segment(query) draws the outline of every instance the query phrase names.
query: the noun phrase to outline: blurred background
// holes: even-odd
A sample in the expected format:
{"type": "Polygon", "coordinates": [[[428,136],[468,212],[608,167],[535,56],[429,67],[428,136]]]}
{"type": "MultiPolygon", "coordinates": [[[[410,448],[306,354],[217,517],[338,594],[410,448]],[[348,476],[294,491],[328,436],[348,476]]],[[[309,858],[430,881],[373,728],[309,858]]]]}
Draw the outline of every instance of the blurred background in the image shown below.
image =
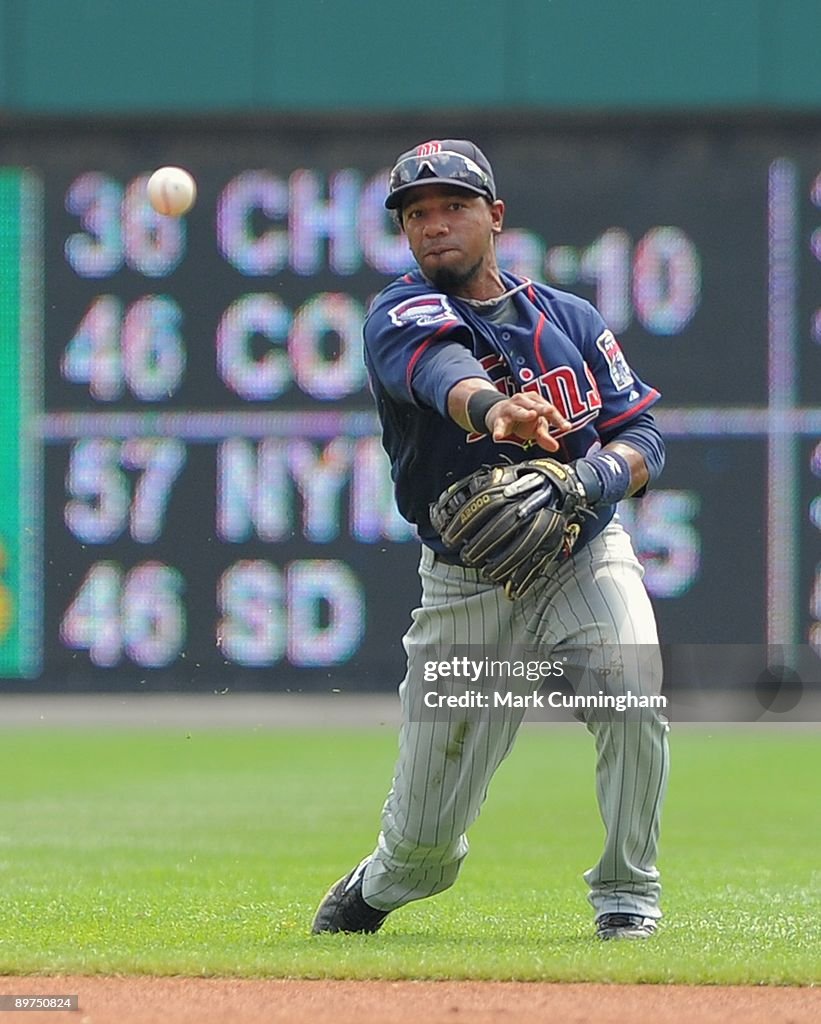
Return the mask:
{"type": "Polygon", "coordinates": [[[668,440],[668,469],[653,493],[621,508],[644,564],[664,643],[672,645],[763,645],[821,651],[821,6],[811,0],[723,0],[689,6],[660,0],[454,0],[397,7],[369,0],[140,0],[0,0],[0,685],[7,692],[162,690],[261,691],[394,690],[402,673],[401,638],[418,597],[416,542],[396,511],[361,357],[361,322],[370,298],[411,262],[382,205],[388,169],[398,153],[429,138],[470,137],[489,155],[508,214],[499,252],[505,267],[582,295],[597,304],[640,375],[664,393],[657,416],[668,440]],[[155,167],[181,164],[198,180],[199,202],[183,220],[161,218],[148,206],[144,184],[155,167]]]}

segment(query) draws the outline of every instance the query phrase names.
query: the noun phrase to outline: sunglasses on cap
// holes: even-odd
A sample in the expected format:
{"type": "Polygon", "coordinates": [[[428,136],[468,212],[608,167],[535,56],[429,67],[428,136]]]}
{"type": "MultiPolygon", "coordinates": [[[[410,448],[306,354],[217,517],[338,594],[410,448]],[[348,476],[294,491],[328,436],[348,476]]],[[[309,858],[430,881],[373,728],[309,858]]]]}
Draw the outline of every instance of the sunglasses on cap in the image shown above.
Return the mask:
{"type": "Polygon", "coordinates": [[[461,154],[448,151],[442,151],[434,154],[420,156],[414,155],[406,157],[396,164],[390,174],[389,183],[390,192],[417,182],[424,182],[425,178],[433,178],[450,180],[478,191],[493,199],[494,195],[494,187],[489,177],[475,161],[461,154]]]}

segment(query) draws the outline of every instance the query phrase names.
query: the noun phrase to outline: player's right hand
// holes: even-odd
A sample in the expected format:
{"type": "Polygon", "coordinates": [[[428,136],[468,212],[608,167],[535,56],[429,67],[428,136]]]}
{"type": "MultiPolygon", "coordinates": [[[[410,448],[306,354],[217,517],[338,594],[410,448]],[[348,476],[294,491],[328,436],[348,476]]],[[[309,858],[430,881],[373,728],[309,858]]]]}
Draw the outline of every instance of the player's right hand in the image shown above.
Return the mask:
{"type": "Polygon", "coordinates": [[[537,394],[526,392],[520,392],[493,406],[486,415],[486,424],[495,442],[501,442],[512,437],[535,442],[546,451],[557,451],[560,444],[551,432],[551,427],[555,433],[563,433],[571,428],[571,424],[556,407],[537,394]]]}

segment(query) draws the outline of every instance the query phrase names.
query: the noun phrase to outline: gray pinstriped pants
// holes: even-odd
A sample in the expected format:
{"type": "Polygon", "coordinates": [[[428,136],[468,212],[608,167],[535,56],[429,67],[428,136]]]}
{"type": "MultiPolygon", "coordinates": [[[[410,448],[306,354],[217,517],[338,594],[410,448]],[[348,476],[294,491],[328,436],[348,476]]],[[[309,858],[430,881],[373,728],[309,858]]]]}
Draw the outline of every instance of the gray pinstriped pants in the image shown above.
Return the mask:
{"type": "MultiPolygon", "coordinates": [[[[420,713],[422,690],[431,690],[412,666],[414,650],[474,649],[499,653],[528,650],[549,661],[557,656],[584,669],[598,650],[620,655],[608,665],[608,692],[660,692],[660,661],[645,654],[658,651],[655,618],[628,535],[615,521],[559,570],[517,602],[508,601],[501,588],[480,582],[476,571],[437,561],[429,549],[423,548],[419,569],[423,585],[422,602],[403,641],[410,662],[400,689],[403,720],[393,783],[383,808],[381,834],[364,872],[363,896],[375,908],[390,910],[451,887],[468,850],[466,831],[478,815],[492,776],[512,746],[526,711],[504,707],[488,713],[446,708],[420,713]]],[[[606,835],[601,860],[584,875],[596,916],[609,912],[636,913],[655,918],[661,917],[659,876],[656,865],[660,815],[668,774],[667,723],[656,711],[642,710],[620,714],[581,712],[596,744],[596,792],[606,835]]],[[[524,688],[518,679],[510,687],[520,693],[524,688]]]]}

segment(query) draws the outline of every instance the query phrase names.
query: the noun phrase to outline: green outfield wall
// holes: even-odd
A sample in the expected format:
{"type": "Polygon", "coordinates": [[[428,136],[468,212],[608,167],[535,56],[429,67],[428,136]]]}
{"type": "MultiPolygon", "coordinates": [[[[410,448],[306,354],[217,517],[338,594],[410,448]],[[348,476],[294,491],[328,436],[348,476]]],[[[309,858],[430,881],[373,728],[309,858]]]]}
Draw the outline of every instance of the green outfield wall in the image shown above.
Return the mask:
{"type": "Polygon", "coordinates": [[[821,4],[816,0],[728,0],[686,4],[662,0],[423,0],[399,7],[376,0],[75,0],[0,0],[0,109],[18,113],[257,111],[425,110],[429,108],[598,110],[613,109],[665,110],[734,108],[807,110],[821,105],[821,4]]]}

